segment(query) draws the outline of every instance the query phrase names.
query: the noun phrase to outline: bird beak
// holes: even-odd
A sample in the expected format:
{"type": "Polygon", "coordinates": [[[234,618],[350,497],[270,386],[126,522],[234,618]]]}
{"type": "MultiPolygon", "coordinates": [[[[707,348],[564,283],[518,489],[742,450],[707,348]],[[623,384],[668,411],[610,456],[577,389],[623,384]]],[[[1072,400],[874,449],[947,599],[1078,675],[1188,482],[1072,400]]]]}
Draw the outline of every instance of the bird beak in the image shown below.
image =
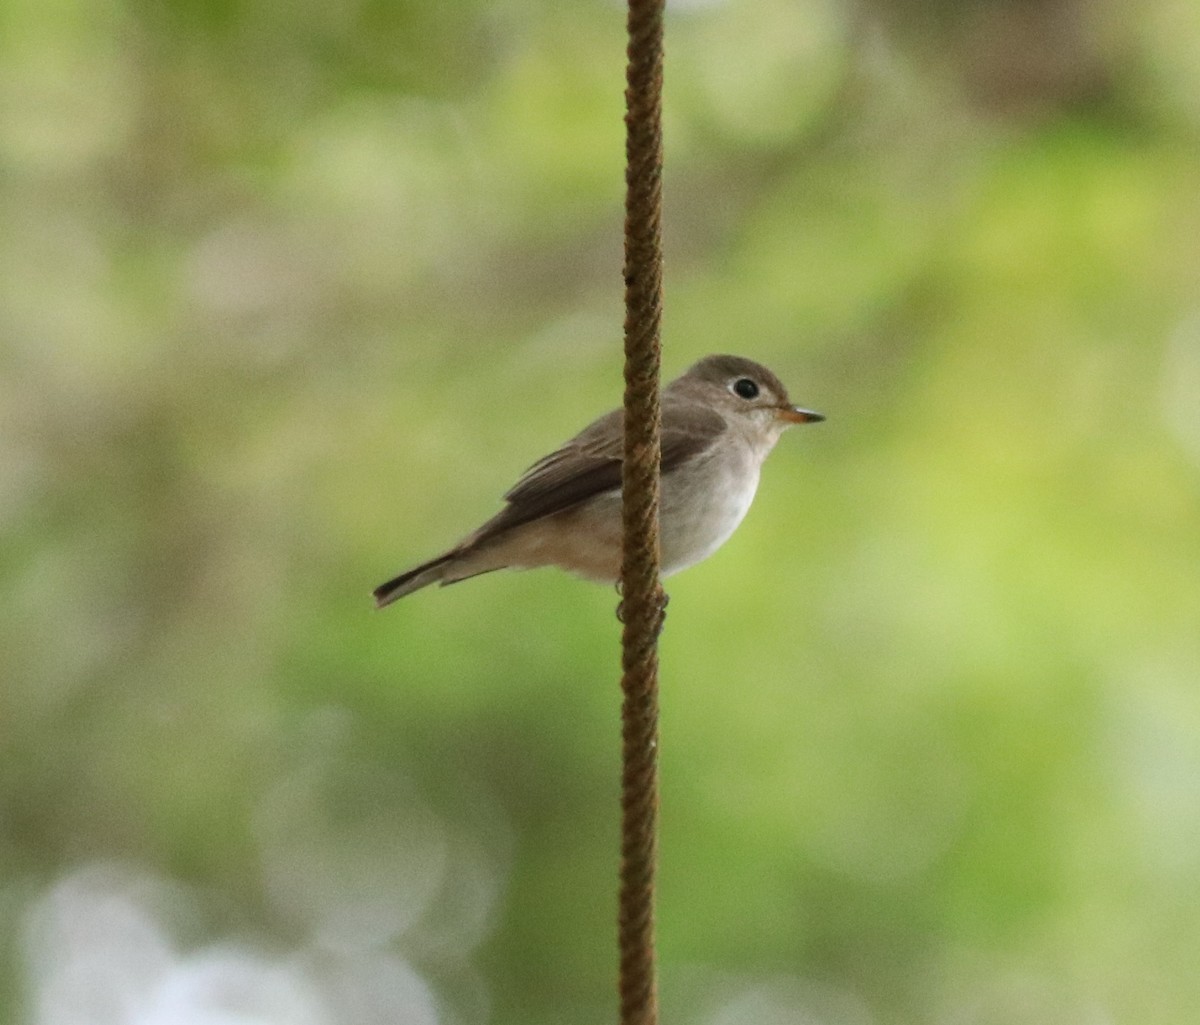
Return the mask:
{"type": "Polygon", "coordinates": [[[826,420],[825,415],[798,407],[785,406],[779,408],[778,417],[790,423],[817,423],[826,420]]]}

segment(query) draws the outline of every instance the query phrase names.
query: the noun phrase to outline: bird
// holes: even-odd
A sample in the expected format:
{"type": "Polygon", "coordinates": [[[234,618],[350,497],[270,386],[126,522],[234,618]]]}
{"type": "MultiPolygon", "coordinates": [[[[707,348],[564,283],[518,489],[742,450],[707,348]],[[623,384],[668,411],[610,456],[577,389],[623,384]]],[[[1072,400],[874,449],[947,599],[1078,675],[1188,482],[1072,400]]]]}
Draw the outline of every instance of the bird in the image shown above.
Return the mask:
{"type": "MultiPolygon", "coordinates": [[[[756,491],[762,463],[788,426],[822,422],[824,415],[793,405],[778,376],[757,362],[736,355],[712,355],[700,360],[661,390],[660,573],[664,578],[709,557],[730,537],[748,511],[756,491]]],[[[444,586],[499,569],[556,566],[586,579],[614,584],[620,577],[622,556],[622,509],[623,409],[616,409],[596,420],[571,439],[529,467],[505,494],[503,509],[449,549],[378,586],[372,593],[378,609],[434,583],[444,586]]]]}

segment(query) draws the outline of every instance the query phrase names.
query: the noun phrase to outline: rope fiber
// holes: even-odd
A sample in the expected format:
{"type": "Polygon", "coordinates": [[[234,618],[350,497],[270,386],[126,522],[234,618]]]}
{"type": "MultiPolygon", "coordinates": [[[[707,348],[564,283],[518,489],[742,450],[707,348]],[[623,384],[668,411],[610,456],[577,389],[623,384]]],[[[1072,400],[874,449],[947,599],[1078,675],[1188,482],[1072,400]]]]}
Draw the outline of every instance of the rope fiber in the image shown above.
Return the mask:
{"type": "Polygon", "coordinates": [[[664,0],[629,0],[627,25],[625,281],[624,370],[623,553],[621,583],[623,734],[622,825],[619,907],[619,985],[621,1025],[656,1025],[658,1019],[654,940],[654,889],[657,854],[658,786],[658,642],[667,603],[660,581],[659,530],[659,494],[661,418],[659,391],[661,352],[662,278],[661,219],[662,136],[661,123],[664,0]]]}

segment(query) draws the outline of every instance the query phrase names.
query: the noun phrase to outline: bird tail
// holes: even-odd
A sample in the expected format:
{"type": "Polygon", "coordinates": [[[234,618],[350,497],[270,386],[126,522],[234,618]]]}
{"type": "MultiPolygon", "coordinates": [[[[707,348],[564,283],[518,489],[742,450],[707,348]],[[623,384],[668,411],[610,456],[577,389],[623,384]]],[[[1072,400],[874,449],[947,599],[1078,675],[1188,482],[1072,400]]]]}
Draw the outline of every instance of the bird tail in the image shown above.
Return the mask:
{"type": "Polygon", "coordinates": [[[450,551],[401,574],[374,589],[373,594],[377,608],[381,609],[403,597],[430,584],[443,582],[448,563],[454,558],[455,553],[450,551]]]}

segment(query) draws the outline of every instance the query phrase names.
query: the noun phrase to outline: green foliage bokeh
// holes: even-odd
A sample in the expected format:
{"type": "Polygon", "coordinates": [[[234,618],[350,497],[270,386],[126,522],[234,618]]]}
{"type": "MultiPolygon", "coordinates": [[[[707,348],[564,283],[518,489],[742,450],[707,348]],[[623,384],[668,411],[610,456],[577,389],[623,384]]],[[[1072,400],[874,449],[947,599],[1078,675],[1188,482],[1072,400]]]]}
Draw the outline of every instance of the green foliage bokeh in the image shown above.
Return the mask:
{"type": "MultiPolygon", "coordinates": [[[[29,910],[61,880],[98,863],[189,888],[164,914],[182,954],[234,935],[263,950],[332,950],[356,927],[427,980],[444,1022],[587,1023],[613,1020],[619,692],[615,594],[551,573],[497,574],[372,613],[369,588],[475,526],[524,466],[620,398],[623,17],[615,3],[87,4],[13,2],[0,11],[0,681],[0,1018],[59,1025],[42,1000],[47,956],[29,910]]],[[[663,836],[659,922],[665,1020],[702,1023],[1186,1023],[1200,1002],[1200,512],[1200,19],[1179,2],[942,4],[682,3],[668,17],[665,362],[672,375],[708,352],[733,351],[768,363],[827,424],[787,434],[767,465],[754,511],[726,549],[671,582],[663,648],[663,836]]]]}

